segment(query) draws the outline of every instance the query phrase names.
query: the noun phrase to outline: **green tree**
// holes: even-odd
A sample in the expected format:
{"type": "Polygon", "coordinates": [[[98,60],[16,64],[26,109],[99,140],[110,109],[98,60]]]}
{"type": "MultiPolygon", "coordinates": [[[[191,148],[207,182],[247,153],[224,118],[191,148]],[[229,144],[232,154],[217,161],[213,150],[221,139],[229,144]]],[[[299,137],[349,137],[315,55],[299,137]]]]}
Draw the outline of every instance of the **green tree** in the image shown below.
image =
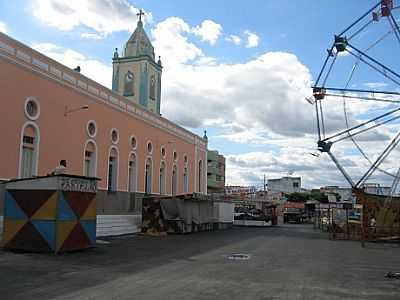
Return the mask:
{"type": "Polygon", "coordinates": [[[296,192],[294,193],[288,194],[286,197],[288,202],[307,202],[305,201],[309,200],[309,194],[296,192]]]}
{"type": "Polygon", "coordinates": [[[320,192],[314,191],[310,193],[309,197],[311,200],[315,200],[321,203],[328,203],[328,196],[325,194],[320,192]]]}

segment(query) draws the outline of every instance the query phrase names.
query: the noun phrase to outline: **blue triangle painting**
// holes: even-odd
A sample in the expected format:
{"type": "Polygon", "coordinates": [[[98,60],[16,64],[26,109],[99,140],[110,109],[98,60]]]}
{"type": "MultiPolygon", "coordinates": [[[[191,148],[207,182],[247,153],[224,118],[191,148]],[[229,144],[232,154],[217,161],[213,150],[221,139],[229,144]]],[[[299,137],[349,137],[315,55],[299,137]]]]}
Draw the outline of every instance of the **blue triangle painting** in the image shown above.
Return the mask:
{"type": "Polygon", "coordinates": [[[76,220],[77,218],[75,214],[72,210],[68,203],[66,201],[62,193],[61,194],[59,198],[57,210],[57,216],[58,220],[76,220]]]}
{"type": "Polygon", "coordinates": [[[96,220],[84,220],[86,221],[81,220],[80,223],[88,237],[92,245],[94,245],[96,242],[96,220]]]}
{"type": "Polygon", "coordinates": [[[5,194],[5,198],[4,209],[5,207],[4,215],[5,219],[9,219],[22,220],[27,219],[27,217],[23,211],[18,205],[11,194],[7,190],[5,194]]]}
{"type": "Polygon", "coordinates": [[[49,246],[52,250],[55,250],[56,242],[56,237],[55,239],[56,233],[56,222],[54,221],[45,220],[41,221],[35,220],[30,222],[35,226],[36,229],[42,236],[47,242],[49,246]]]}

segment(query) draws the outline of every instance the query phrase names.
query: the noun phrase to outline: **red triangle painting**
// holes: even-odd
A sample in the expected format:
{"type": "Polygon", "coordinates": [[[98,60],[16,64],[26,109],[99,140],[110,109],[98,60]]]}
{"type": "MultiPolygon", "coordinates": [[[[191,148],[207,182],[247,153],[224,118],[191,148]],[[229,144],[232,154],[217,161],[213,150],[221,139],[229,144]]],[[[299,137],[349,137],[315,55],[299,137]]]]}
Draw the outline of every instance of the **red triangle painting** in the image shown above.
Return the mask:
{"type": "Polygon", "coordinates": [[[28,218],[31,218],[34,213],[56,192],[53,190],[9,190],[9,191],[13,197],[20,208],[24,211],[28,218]]]}
{"type": "Polygon", "coordinates": [[[90,204],[93,200],[96,194],[92,193],[86,193],[69,191],[67,192],[63,192],[65,200],[67,201],[71,208],[77,216],[79,219],[83,215],[90,204]]]}
{"type": "Polygon", "coordinates": [[[59,251],[67,251],[81,249],[86,248],[91,246],[91,243],[80,223],[77,223],[77,224],[71,232],[69,236],[67,237],[59,251]]]}

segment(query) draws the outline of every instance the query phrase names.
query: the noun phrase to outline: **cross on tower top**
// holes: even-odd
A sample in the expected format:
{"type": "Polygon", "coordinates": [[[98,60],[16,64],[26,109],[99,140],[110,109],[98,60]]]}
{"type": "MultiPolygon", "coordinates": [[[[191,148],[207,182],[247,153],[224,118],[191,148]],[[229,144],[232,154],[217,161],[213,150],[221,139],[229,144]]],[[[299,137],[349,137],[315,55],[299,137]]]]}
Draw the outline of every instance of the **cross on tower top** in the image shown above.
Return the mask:
{"type": "Polygon", "coordinates": [[[141,17],[145,15],[145,14],[142,10],[141,8],[139,11],[139,13],[137,13],[137,15],[139,18],[139,22],[141,22],[141,17]]]}

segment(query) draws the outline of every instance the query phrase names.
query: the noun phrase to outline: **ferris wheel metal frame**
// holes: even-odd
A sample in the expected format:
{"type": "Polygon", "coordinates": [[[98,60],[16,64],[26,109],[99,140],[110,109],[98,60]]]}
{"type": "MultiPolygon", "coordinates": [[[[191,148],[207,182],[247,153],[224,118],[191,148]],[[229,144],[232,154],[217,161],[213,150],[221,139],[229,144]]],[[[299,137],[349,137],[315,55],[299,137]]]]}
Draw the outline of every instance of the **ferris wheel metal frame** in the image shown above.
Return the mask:
{"type": "Polygon", "coordinates": [[[400,104],[400,99],[392,99],[400,95],[400,92],[369,89],[354,89],[348,87],[358,66],[362,63],[385,77],[394,84],[400,87],[400,74],[380,61],[366,53],[376,46],[388,36],[393,34],[400,45],[400,26],[391,12],[400,8],[400,6],[394,6],[394,0],[381,0],[340,33],[334,37],[334,42],[327,51],[327,55],[313,87],[313,99],[308,98],[307,101],[314,105],[317,122],[318,140],[318,150],[323,153],[327,153],[353,189],[361,189],[364,184],[377,170],[393,177],[392,192],[400,182],[400,169],[394,174],[380,168],[382,163],[400,142],[400,130],[373,162],[357,142],[354,137],[370,130],[400,119],[400,106],[385,112],[364,122],[350,126],[346,105],[346,101],[351,100],[373,101],[400,104]],[[354,180],[331,151],[332,145],[349,138],[361,154],[371,165],[358,181],[354,180]],[[328,97],[341,97],[343,101],[343,106],[346,128],[329,136],[326,132],[324,114],[322,104],[328,97]],[[357,59],[343,88],[325,86],[338,57],[345,51],[357,59]],[[353,44],[352,40],[375,22],[380,22],[381,18],[386,18],[390,26],[390,30],[362,51],[353,44]]]}

